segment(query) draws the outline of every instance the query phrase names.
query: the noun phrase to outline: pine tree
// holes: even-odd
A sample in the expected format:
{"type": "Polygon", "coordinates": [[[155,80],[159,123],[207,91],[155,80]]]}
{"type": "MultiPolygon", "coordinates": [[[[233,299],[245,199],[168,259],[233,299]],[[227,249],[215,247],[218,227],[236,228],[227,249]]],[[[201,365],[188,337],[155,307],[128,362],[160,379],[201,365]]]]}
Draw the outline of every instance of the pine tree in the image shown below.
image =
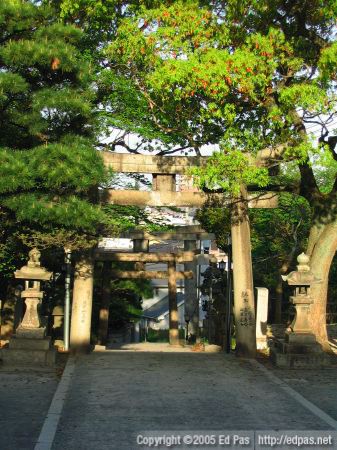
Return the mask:
{"type": "MultiPolygon", "coordinates": [[[[3,0],[0,5],[0,162],[0,212],[23,230],[35,230],[52,233],[58,228],[72,232],[96,234],[106,223],[106,217],[100,208],[92,202],[91,191],[108,177],[102,161],[94,147],[95,127],[92,104],[94,93],[91,87],[90,65],[80,52],[82,34],[78,27],[60,24],[52,9],[39,3],[21,0],[3,0]]],[[[3,241],[8,237],[8,225],[3,233],[3,241]]]]}

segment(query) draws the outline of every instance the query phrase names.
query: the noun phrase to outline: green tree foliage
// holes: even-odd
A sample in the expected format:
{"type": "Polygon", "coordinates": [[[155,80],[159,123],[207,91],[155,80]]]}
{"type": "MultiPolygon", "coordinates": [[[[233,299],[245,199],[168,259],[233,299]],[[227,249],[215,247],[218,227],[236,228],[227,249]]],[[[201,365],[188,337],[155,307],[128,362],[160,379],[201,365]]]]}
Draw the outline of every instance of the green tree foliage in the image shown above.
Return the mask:
{"type": "Polygon", "coordinates": [[[268,286],[274,292],[280,280],[280,273],[288,272],[293,265],[297,255],[306,249],[311,219],[311,210],[306,200],[301,197],[288,194],[281,194],[279,202],[279,207],[275,209],[265,210],[250,210],[250,215],[252,230],[252,241],[253,263],[255,279],[255,284],[258,285],[268,286]]]}
{"type": "Polygon", "coordinates": [[[3,0],[0,4],[0,213],[0,295],[5,296],[6,285],[14,270],[27,259],[27,245],[54,249],[66,246],[75,249],[92,246],[107,228],[111,230],[118,228],[122,220],[107,215],[97,204],[92,194],[99,186],[110,178],[94,146],[96,140],[97,124],[93,108],[95,96],[92,83],[93,75],[88,59],[83,51],[83,34],[77,26],[61,24],[54,9],[39,2],[25,0],[3,0]]]}
{"type": "MultiPolygon", "coordinates": [[[[108,131],[112,126],[138,133],[146,141],[157,138],[163,143],[199,150],[204,143],[222,143],[222,150],[210,162],[206,171],[195,171],[203,188],[210,172],[209,188],[221,187],[237,192],[237,184],[228,179],[228,172],[239,181],[248,182],[255,179],[259,188],[264,187],[268,181],[265,169],[255,167],[254,160],[259,150],[269,147],[273,151],[267,165],[271,167],[277,166],[280,160],[297,160],[301,175],[301,192],[311,203],[314,199],[317,215],[322,215],[322,201],[330,212],[335,207],[337,166],[334,140],[329,138],[326,125],[335,115],[335,99],[334,86],[336,66],[334,32],[336,5],[332,0],[323,3],[317,0],[288,2],[283,0],[205,1],[100,1],[82,0],[75,3],[65,0],[57,2],[63,19],[79,24],[92,39],[91,48],[98,70],[97,83],[102,112],[101,118],[108,131]],[[313,160],[333,178],[328,191],[320,191],[312,169],[313,160]],[[314,145],[305,127],[316,121],[321,122],[322,132],[318,146],[314,145]],[[238,162],[238,153],[245,153],[249,158],[240,157],[238,162]],[[99,29],[102,35],[94,34],[99,29]]],[[[275,181],[285,184],[285,179],[275,181]]]]}
{"type": "MultiPolygon", "coordinates": [[[[222,142],[222,152],[216,157],[223,166],[223,153],[231,170],[239,151],[254,157],[261,150],[267,147],[279,150],[269,162],[270,166],[277,164],[278,158],[298,160],[302,173],[313,175],[310,162],[317,152],[323,153],[329,168],[333,165],[335,177],[336,169],[334,146],[327,143],[324,125],[320,146],[315,148],[304,126],[319,117],[335,115],[334,79],[336,66],[333,37],[336,11],[334,1],[320,2],[313,0],[308,2],[262,1],[199,2],[195,0],[164,2],[150,9],[143,7],[136,16],[124,18],[117,29],[117,38],[106,48],[106,57],[115,73],[128,79],[136,87],[147,103],[154,124],[163,132],[198,150],[202,144],[222,142]]],[[[201,177],[212,170],[211,187],[228,181],[226,169],[213,177],[215,161],[211,160],[205,172],[198,172],[201,177]]],[[[310,189],[309,176],[304,177],[307,198],[310,189]]],[[[239,175],[243,173],[240,163],[235,171],[239,175]]],[[[256,171],[253,163],[250,158],[251,170],[256,171]]],[[[263,172],[263,181],[260,185],[267,183],[263,172]]]]}
{"type": "MultiPolygon", "coordinates": [[[[153,295],[153,288],[150,280],[145,280],[139,279],[129,280],[115,279],[111,278],[110,283],[111,295],[109,305],[109,327],[114,331],[118,330],[123,328],[132,322],[139,320],[142,314],[142,299],[151,298],[153,295]]],[[[103,294],[102,263],[96,263],[96,270],[94,296],[94,301],[93,306],[94,307],[92,328],[96,334],[99,326],[99,311],[101,304],[101,298],[103,294]]],[[[120,270],[134,270],[134,263],[113,263],[112,268],[120,270]]]]}
{"type": "Polygon", "coordinates": [[[94,111],[93,73],[83,48],[84,36],[78,27],[59,23],[56,12],[47,5],[25,0],[5,1],[0,6],[1,37],[0,52],[0,124],[1,128],[0,143],[0,209],[1,215],[0,252],[3,274],[9,274],[18,260],[14,256],[20,246],[17,242],[18,237],[28,246],[37,245],[42,248],[70,246],[74,249],[92,246],[99,235],[107,229],[114,231],[124,222],[123,217],[113,217],[97,205],[93,194],[99,185],[108,181],[110,177],[94,147],[98,131],[94,111]]]}
{"type": "MultiPolygon", "coordinates": [[[[275,209],[249,209],[249,217],[251,225],[251,238],[254,282],[254,286],[267,286],[270,291],[270,301],[273,314],[269,319],[280,321],[281,309],[287,298],[283,290],[283,286],[280,275],[289,272],[295,265],[297,255],[306,249],[311,220],[311,210],[307,201],[301,197],[290,194],[280,194],[279,207],[275,209]]],[[[230,233],[230,213],[228,209],[214,208],[201,209],[197,216],[204,228],[215,233],[218,246],[226,251],[227,245],[227,238],[230,233]]]]}
{"type": "Polygon", "coordinates": [[[111,205],[104,205],[103,209],[108,216],[112,216],[115,223],[121,223],[120,227],[123,227],[129,229],[145,229],[149,231],[160,231],[169,230],[171,226],[165,225],[165,214],[161,217],[156,217],[152,214],[146,208],[142,208],[135,206],[111,205]]]}
{"type": "Polygon", "coordinates": [[[136,153],[146,145],[146,149],[160,152],[172,148],[172,141],[177,143],[178,139],[173,136],[168,136],[160,131],[153,122],[148,109],[148,102],[134,83],[113,69],[107,57],[106,52],[107,47],[115,40],[117,31],[121,22],[125,18],[134,17],[141,8],[150,8],[162,2],[137,0],[132,1],[114,0],[103,1],[81,0],[74,2],[67,0],[56,0],[51,2],[57,10],[60,17],[65,23],[72,23],[84,31],[81,45],[83,53],[88,61],[94,66],[94,81],[96,88],[96,112],[99,118],[100,130],[99,141],[97,145],[114,150],[118,145],[136,153]],[[139,144],[133,146],[129,144],[127,137],[131,133],[136,133],[139,137],[139,144]],[[111,132],[113,128],[123,130],[123,133],[111,141],[111,132]],[[109,144],[101,138],[104,136],[109,137],[109,144]]]}
{"type": "MultiPolygon", "coordinates": [[[[251,233],[253,264],[255,285],[267,286],[272,289],[276,288],[279,278],[278,274],[285,264],[287,271],[293,262],[294,256],[305,250],[311,221],[311,211],[309,205],[303,198],[289,194],[281,194],[279,203],[279,207],[275,209],[253,209],[248,212],[251,224],[251,233]]],[[[199,211],[197,216],[203,227],[211,232],[215,233],[218,246],[225,250],[227,245],[227,238],[230,233],[230,215],[228,210],[219,208],[208,208],[199,211]]]]}
{"type": "Polygon", "coordinates": [[[0,120],[2,132],[0,138],[1,177],[0,186],[0,208],[18,222],[40,227],[56,226],[94,232],[97,224],[104,224],[104,215],[101,210],[90,203],[89,195],[90,189],[105,180],[107,176],[102,161],[92,146],[93,131],[92,100],[93,94],[89,88],[90,76],[89,67],[77,49],[82,34],[76,27],[60,25],[48,7],[37,6],[28,1],[2,1],[0,9],[1,33],[0,61],[1,65],[0,82],[0,120]]]}
{"type": "Polygon", "coordinates": [[[150,280],[114,280],[112,283],[111,299],[109,311],[109,321],[110,327],[114,330],[121,328],[133,322],[139,321],[143,313],[142,306],[142,298],[150,298],[153,294],[153,289],[150,280]]]}

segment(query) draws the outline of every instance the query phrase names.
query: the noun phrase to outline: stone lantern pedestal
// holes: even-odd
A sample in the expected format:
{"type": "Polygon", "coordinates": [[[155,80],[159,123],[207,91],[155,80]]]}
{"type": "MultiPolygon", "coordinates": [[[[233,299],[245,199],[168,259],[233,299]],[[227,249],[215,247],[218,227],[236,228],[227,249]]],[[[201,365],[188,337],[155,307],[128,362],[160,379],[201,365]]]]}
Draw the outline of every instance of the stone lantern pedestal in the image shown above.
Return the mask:
{"type": "Polygon", "coordinates": [[[315,368],[325,366],[329,364],[328,356],[324,353],[321,346],[317,341],[315,336],[312,331],[309,319],[311,306],[314,301],[310,294],[310,286],[315,283],[320,283],[321,281],[315,278],[309,267],[309,257],[303,253],[297,257],[298,264],[297,270],[282,278],[287,281],[290,286],[294,286],[294,295],[290,297],[290,301],[294,306],[296,311],[294,320],[286,331],[283,339],[275,339],[275,340],[270,352],[271,359],[276,366],[287,368],[315,368]]]}
{"type": "Polygon", "coordinates": [[[33,249],[29,253],[30,258],[26,266],[15,272],[16,278],[25,280],[25,290],[20,294],[25,302],[26,308],[24,316],[16,331],[16,334],[12,336],[9,342],[9,347],[3,355],[5,363],[17,365],[48,366],[55,364],[55,352],[51,345],[51,338],[46,336],[46,326],[42,322],[40,317],[39,310],[43,296],[43,291],[40,290],[40,281],[49,281],[53,274],[40,266],[40,253],[37,249],[33,249]]]}

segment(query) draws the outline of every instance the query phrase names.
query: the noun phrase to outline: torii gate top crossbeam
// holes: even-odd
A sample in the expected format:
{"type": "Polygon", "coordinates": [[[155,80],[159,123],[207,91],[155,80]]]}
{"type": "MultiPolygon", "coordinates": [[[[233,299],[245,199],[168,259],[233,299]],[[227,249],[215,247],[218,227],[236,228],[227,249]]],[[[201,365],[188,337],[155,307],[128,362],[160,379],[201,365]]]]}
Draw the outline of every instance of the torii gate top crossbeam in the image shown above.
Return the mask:
{"type": "Polygon", "coordinates": [[[205,166],[207,162],[208,157],[159,156],[136,154],[121,154],[103,151],[101,153],[106,166],[112,168],[115,172],[128,173],[160,174],[186,174],[186,169],[195,166],[205,166]]]}
{"type": "MultiPolygon", "coordinates": [[[[131,190],[127,191],[121,190],[107,189],[101,193],[101,201],[113,204],[124,205],[134,205],[142,207],[149,206],[159,207],[164,206],[191,207],[201,207],[209,203],[209,206],[218,204],[223,206],[232,200],[225,194],[206,194],[203,192],[177,192],[175,188],[175,174],[182,174],[186,175],[187,169],[194,166],[205,166],[209,157],[157,156],[137,154],[121,154],[103,151],[101,153],[105,165],[120,173],[136,173],[153,174],[153,192],[131,190]]],[[[258,208],[274,208],[278,206],[278,197],[273,193],[258,193],[249,197],[249,207],[258,208]]]]}

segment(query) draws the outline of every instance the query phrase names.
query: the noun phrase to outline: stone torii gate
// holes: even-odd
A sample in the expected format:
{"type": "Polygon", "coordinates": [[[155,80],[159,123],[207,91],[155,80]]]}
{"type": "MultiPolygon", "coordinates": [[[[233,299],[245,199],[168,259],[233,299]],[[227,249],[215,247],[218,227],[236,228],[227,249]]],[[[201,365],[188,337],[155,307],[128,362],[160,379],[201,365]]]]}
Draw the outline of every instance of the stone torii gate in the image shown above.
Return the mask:
{"type": "MultiPolygon", "coordinates": [[[[208,264],[214,258],[209,255],[197,255],[197,240],[215,240],[214,234],[201,231],[199,227],[186,226],[179,231],[149,233],[141,231],[130,231],[120,236],[124,238],[133,239],[135,253],[115,252],[100,249],[96,249],[94,254],[95,260],[103,261],[103,278],[110,279],[110,277],[136,279],[168,279],[170,330],[169,335],[171,344],[176,344],[178,333],[178,321],[174,318],[178,315],[176,299],[176,280],[184,279],[185,293],[185,310],[190,320],[190,332],[197,337],[199,329],[199,308],[198,293],[197,264],[208,264]],[[163,240],[172,240],[184,241],[184,247],[186,251],[175,253],[148,253],[150,240],[155,240],[159,238],[163,240]],[[111,270],[111,261],[120,262],[135,262],[135,270],[131,271],[119,270],[111,270]],[[145,271],[145,263],[162,263],[167,264],[167,271],[145,271]],[[183,263],[185,268],[183,272],[176,271],[176,263],[183,263]],[[136,252],[141,249],[145,252],[136,252]]],[[[103,279],[103,295],[100,311],[99,341],[105,343],[107,334],[110,292],[109,286],[105,286],[103,279]]]]}
{"type": "MultiPolygon", "coordinates": [[[[143,270],[133,270],[129,271],[123,270],[110,270],[107,274],[110,280],[111,277],[123,279],[168,279],[169,305],[169,341],[171,345],[179,345],[178,326],[178,313],[176,283],[177,279],[189,279],[193,278],[193,271],[185,271],[181,272],[176,270],[177,263],[185,263],[194,260],[194,252],[186,252],[178,254],[172,253],[132,253],[104,252],[96,252],[95,259],[113,262],[135,262],[144,265],[147,263],[163,263],[167,264],[167,271],[146,271],[144,267],[139,267],[143,270]]],[[[106,337],[108,322],[108,305],[103,305],[107,307],[107,318],[101,317],[105,325],[101,324],[100,329],[101,334],[100,338],[103,342],[106,337]]]]}
{"type": "MultiPolygon", "coordinates": [[[[153,191],[119,190],[107,189],[101,193],[101,201],[119,205],[150,206],[201,207],[208,204],[231,205],[232,222],[231,227],[233,254],[234,308],[237,344],[237,354],[244,356],[254,356],[256,349],[255,320],[255,312],[251,254],[250,231],[246,208],[273,208],[278,206],[278,197],[273,193],[249,195],[243,185],[237,199],[230,198],[223,194],[208,194],[201,192],[176,192],[176,175],[186,175],[186,169],[193,166],[200,166],[206,164],[207,157],[154,156],[148,155],[119,154],[110,152],[101,152],[105,165],[112,168],[115,172],[153,174],[153,191]]],[[[71,333],[70,340],[73,348],[87,346],[90,341],[90,328],[93,282],[93,258],[86,256],[78,263],[75,273],[71,333]]],[[[193,239],[185,242],[185,250],[193,250],[193,239]]],[[[168,268],[168,279],[173,281],[173,275],[174,267],[168,268]]],[[[139,237],[138,242],[141,247],[145,242],[144,237],[139,237]]]]}

